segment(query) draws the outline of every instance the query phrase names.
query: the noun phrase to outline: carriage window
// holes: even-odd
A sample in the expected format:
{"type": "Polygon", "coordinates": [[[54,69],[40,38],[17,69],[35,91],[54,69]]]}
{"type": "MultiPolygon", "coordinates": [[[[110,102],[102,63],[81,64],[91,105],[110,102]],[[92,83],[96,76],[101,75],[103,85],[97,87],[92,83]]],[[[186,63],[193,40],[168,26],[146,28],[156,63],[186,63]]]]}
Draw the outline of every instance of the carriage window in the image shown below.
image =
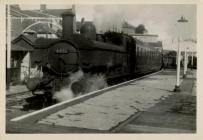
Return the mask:
{"type": "Polygon", "coordinates": [[[147,50],[145,48],[145,58],[147,55],[147,50]]]}
{"type": "Polygon", "coordinates": [[[141,48],[141,53],[140,53],[143,58],[143,48],[141,48]]]}
{"type": "Polygon", "coordinates": [[[146,49],[144,49],[144,58],[146,55],[146,49]]]}
{"type": "Polygon", "coordinates": [[[142,57],[144,57],[144,49],[142,47],[142,57]]]}
{"type": "Polygon", "coordinates": [[[149,57],[151,60],[151,50],[149,50],[149,57]]]}
{"type": "Polygon", "coordinates": [[[140,48],[136,47],[136,55],[139,56],[139,49],[140,48]]]}
{"type": "Polygon", "coordinates": [[[142,55],[144,58],[145,54],[145,50],[146,49],[142,48],[142,55]]]}
{"type": "Polygon", "coordinates": [[[146,55],[146,49],[142,49],[144,50],[144,58],[146,55]]]}
{"type": "Polygon", "coordinates": [[[136,47],[136,55],[139,56],[139,47],[136,47]]]}
{"type": "Polygon", "coordinates": [[[142,48],[139,48],[139,56],[142,56],[142,48]]]}
{"type": "Polygon", "coordinates": [[[145,57],[147,57],[147,49],[145,49],[145,57]]]}
{"type": "Polygon", "coordinates": [[[147,50],[147,59],[149,59],[149,50],[147,50]]]}

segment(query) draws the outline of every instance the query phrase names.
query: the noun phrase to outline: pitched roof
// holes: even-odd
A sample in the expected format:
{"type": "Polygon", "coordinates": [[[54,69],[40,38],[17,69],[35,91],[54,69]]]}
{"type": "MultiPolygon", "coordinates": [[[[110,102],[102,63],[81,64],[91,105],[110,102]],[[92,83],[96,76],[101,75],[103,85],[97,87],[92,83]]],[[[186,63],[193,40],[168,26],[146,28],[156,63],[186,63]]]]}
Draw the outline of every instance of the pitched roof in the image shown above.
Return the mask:
{"type": "Polygon", "coordinates": [[[50,15],[45,14],[41,12],[38,10],[21,10],[19,6],[17,5],[11,5],[10,8],[11,16],[16,17],[50,17],[50,15]]]}
{"type": "Polygon", "coordinates": [[[37,10],[21,10],[19,6],[20,5],[11,5],[10,8],[11,12],[11,16],[18,17],[61,17],[62,14],[69,11],[72,11],[72,9],[53,9],[37,10]]]}
{"type": "Polygon", "coordinates": [[[15,39],[12,41],[13,48],[11,49],[15,51],[16,50],[23,51],[28,50],[26,51],[31,51],[35,48],[45,48],[50,44],[55,42],[59,40],[58,38],[51,39],[47,38],[38,38],[32,35],[21,35],[19,36],[15,39]]]}
{"type": "Polygon", "coordinates": [[[61,17],[62,14],[66,12],[72,11],[72,9],[47,9],[41,12],[44,13],[54,16],[59,17],[61,17]]]}
{"type": "Polygon", "coordinates": [[[11,42],[11,50],[14,51],[33,51],[33,47],[32,47],[34,39],[30,37],[28,39],[28,35],[26,38],[24,35],[21,35],[19,36],[11,42]]]}
{"type": "Polygon", "coordinates": [[[62,14],[69,11],[72,11],[72,9],[48,9],[44,10],[43,11],[41,10],[22,10],[22,13],[29,15],[31,17],[61,17],[62,14]]]}
{"type": "Polygon", "coordinates": [[[37,38],[31,35],[24,35],[22,34],[16,38],[14,40],[13,39],[11,43],[14,44],[15,44],[21,40],[21,39],[25,41],[27,43],[31,45],[33,45],[33,44],[37,38]]]}
{"type": "Polygon", "coordinates": [[[45,14],[41,12],[38,10],[21,10],[22,13],[27,15],[31,17],[50,17],[50,15],[45,14]]]}

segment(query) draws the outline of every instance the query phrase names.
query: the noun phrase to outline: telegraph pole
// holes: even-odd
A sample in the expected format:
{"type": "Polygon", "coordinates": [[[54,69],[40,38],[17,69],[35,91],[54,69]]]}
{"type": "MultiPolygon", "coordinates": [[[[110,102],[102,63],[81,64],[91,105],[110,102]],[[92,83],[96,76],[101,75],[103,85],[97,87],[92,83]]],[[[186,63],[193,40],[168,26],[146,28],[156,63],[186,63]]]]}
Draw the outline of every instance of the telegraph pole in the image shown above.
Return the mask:
{"type": "MultiPolygon", "coordinates": [[[[177,69],[176,80],[176,84],[174,90],[174,92],[180,92],[181,91],[180,86],[180,58],[181,54],[180,45],[180,36],[178,39],[178,45],[177,60],[177,69]]],[[[187,20],[186,20],[183,16],[176,22],[181,23],[185,23],[189,21],[187,20]]]]}

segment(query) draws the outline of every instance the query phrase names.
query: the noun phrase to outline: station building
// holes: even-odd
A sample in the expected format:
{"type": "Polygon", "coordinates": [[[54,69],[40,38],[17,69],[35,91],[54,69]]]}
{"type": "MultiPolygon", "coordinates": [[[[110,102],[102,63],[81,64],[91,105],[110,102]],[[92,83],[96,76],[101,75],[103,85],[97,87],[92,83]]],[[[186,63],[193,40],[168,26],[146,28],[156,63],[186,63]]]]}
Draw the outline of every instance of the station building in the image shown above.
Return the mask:
{"type": "Polygon", "coordinates": [[[33,76],[37,74],[39,74],[37,68],[31,68],[30,65],[31,53],[33,50],[33,44],[37,38],[56,38],[60,37],[62,20],[60,15],[66,11],[74,10],[72,9],[48,9],[47,10],[46,5],[40,5],[40,9],[36,10],[22,10],[19,5],[10,5],[11,27],[11,56],[10,60],[11,64],[9,70],[7,68],[7,83],[11,83],[14,84],[24,80],[25,76],[29,75],[33,76]],[[56,25],[58,26],[53,26],[56,25]]]}

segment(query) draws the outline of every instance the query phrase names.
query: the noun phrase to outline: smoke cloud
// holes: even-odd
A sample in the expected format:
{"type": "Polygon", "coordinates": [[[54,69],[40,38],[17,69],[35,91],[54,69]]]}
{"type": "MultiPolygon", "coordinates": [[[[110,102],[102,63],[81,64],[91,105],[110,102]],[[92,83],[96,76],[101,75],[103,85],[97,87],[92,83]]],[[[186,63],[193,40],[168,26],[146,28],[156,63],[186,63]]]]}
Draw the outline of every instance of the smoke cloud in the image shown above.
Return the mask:
{"type": "Polygon", "coordinates": [[[62,87],[63,88],[59,91],[54,93],[54,94],[53,98],[60,102],[63,101],[74,98],[75,96],[75,95],[72,90],[71,87],[71,85],[75,82],[79,81],[84,75],[83,71],[81,70],[78,71],[74,73],[70,74],[69,78],[65,79],[64,80],[62,87]]]}
{"type": "MultiPolygon", "coordinates": [[[[102,74],[89,74],[91,73],[87,74],[77,83],[81,89],[80,94],[83,94],[98,90],[103,88],[107,87],[107,83],[104,75],[102,74]]],[[[74,88],[73,86],[72,88],[74,88]]]]}
{"type": "Polygon", "coordinates": [[[121,31],[123,22],[125,21],[125,12],[122,11],[124,10],[118,10],[120,9],[119,6],[115,5],[97,5],[94,7],[93,20],[93,21],[96,27],[98,33],[99,32],[104,32],[109,30],[120,31],[121,31]]]}
{"type": "MultiPolygon", "coordinates": [[[[168,14],[165,18],[166,20],[163,20],[163,14],[164,13],[160,12],[164,7],[170,12],[175,9],[174,7],[159,5],[154,5],[156,6],[150,5],[95,5],[94,10],[93,17],[93,21],[96,26],[98,32],[102,31],[113,30],[118,29],[116,30],[121,31],[122,24],[126,21],[132,25],[136,27],[141,24],[143,24],[149,32],[149,34],[158,34],[160,38],[161,39],[165,39],[169,37],[170,32],[169,26],[172,26],[166,21],[169,20],[173,20],[173,14],[168,14]],[[171,9],[172,10],[168,10],[170,7],[171,9]]],[[[174,21],[174,25],[175,23],[177,21],[174,21]]]]}
{"type": "Polygon", "coordinates": [[[88,20],[93,20],[93,21],[97,28],[97,32],[104,31],[111,29],[112,30],[116,28],[119,30],[121,26],[123,21],[127,21],[128,23],[137,27],[140,24],[144,24],[149,34],[159,34],[159,40],[163,41],[163,47],[167,49],[174,49],[178,44],[172,44],[173,40],[177,38],[177,34],[180,33],[180,28],[183,28],[182,26],[180,27],[177,25],[177,21],[180,17],[184,15],[189,22],[185,25],[188,27],[184,27],[184,32],[180,34],[189,36],[184,38],[196,39],[196,5],[192,4],[130,4],[132,5],[126,4],[121,5],[117,4],[107,4],[105,5],[77,5],[76,13],[78,18],[84,17],[88,20]]]}
{"type": "Polygon", "coordinates": [[[62,90],[60,91],[55,93],[53,97],[53,99],[55,99],[59,102],[65,101],[69,99],[71,99],[75,97],[70,87],[69,86],[65,88],[60,89],[62,90]]]}
{"type": "Polygon", "coordinates": [[[66,83],[67,84],[64,84],[62,89],[58,92],[55,93],[53,98],[57,100],[59,102],[61,102],[84,94],[104,88],[108,86],[106,80],[105,76],[102,74],[89,74],[91,73],[85,74],[82,70],[78,70],[80,71],[71,74],[66,83]]]}

